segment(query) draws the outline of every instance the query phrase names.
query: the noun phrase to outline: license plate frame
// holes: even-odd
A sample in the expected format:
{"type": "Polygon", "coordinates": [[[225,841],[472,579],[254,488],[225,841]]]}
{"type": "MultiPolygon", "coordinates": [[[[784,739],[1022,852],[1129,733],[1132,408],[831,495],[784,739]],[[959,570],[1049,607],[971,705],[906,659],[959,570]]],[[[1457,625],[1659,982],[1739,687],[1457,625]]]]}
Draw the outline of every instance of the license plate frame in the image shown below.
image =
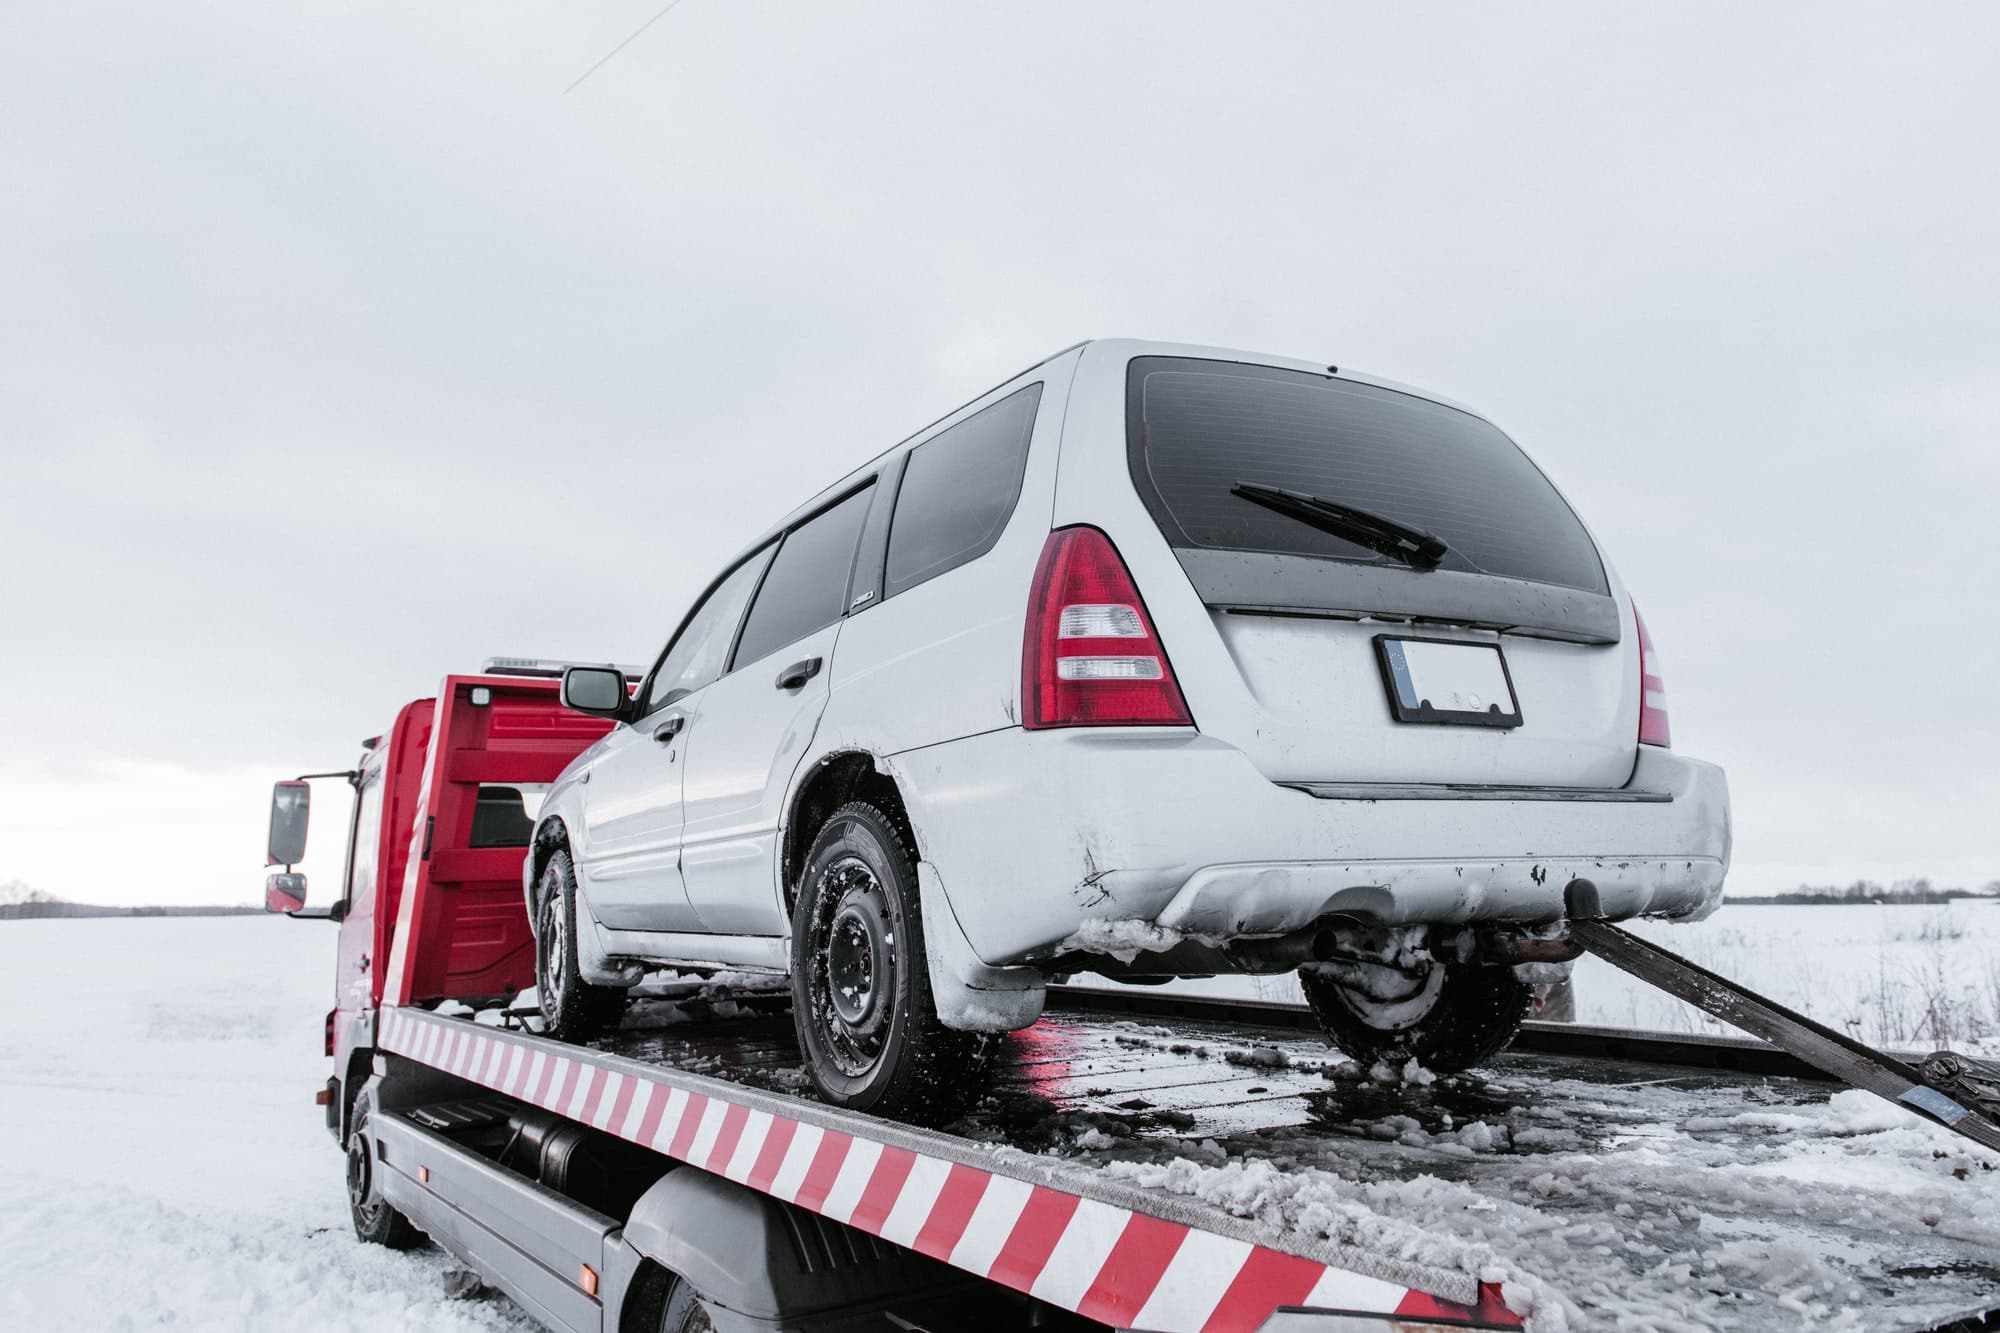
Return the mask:
{"type": "Polygon", "coordinates": [[[1504,652],[1500,645],[1419,636],[1382,634],[1373,639],[1391,714],[1398,723],[1467,726],[1510,729],[1523,725],[1522,711],[1504,652]],[[1443,696],[1448,706],[1438,707],[1433,696],[1443,696]],[[1505,698],[1492,697],[1496,683],[1505,698]],[[1415,653],[1405,645],[1424,645],[1415,653]]]}

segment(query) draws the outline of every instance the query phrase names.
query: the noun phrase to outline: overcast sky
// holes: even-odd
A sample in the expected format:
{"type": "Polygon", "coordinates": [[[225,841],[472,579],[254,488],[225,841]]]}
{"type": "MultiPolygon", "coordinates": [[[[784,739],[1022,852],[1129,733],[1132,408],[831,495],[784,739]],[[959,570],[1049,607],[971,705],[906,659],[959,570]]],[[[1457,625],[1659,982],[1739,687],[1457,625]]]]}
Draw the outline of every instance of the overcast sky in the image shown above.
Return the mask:
{"type": "Polygon", "coordinates": [[[1430,387],[1491,414],[1568,492],[1635,593],[1664,655],[1676,747],[1727,765],[1736,797],[1738,890],[1917,872],[1964,884],[2000,877],[2000,538],[1999,8],[1692,5],[1542,7],[1225,4],[886,5],[687,0],[569,94],[562,90],[657,10],[658,3],[96,5],[9,0],[0,31],[0,877],[99,901],[254,901],[269,779],[347,763],[401,704],[494,652],[642,661],[728,554],[818,486],[1027,363],[1079,338],[1116,334],[1210,342],[1326,360],[1430,387]]]}

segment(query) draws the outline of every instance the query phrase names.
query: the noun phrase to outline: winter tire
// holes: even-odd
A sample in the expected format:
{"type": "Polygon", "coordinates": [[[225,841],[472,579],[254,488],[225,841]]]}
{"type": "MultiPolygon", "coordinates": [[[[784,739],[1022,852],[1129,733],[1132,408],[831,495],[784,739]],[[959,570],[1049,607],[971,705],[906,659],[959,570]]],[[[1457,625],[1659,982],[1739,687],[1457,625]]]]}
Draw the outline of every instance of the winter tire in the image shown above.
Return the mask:
{"type": "Polygon", "coordinates": [[[365,1243],[378,1244],[393,1250],[409,1250],[423,1243],[426,1237],[382,1196],[373,1181],[374,1158],[371,1138],[367,1132],[368,1111],[365,1105],[359,1107],[347,1143],[347,1187],[353,1225],[358,1238],[365,1243]]]}
{"type": "Polygon", "coordinates": [[[1365,1067],[1380,1061],[1402,1062],[1413,1059],[1434,1073],[1455,1073],[1480,1064],[1506,1045],[1517,1032],[1530,1002],[1530,990],[1511,967],[1437,963],[1425,990],[1431,992],[1428,1004],[1376,1005],[1311,967],[1300,969],[1299,980],[1312,1013],[1332,1044],[1365,1067]]]}
{"type": "Polygon", "coordinates": [[[807,1073],[825,1101],[932,1126],[954,1119],[983,1090],[990,1038],[946,1028],[937,1015],[930,987],[913,854],[893,822],[869,802],[852,802],[837,809],[819,832],[806,861],[793,918],[791,973],[795,1023],[807,1073]]]}
{"type": "Polygon", "coordinates": [[[619,988],[595,986],[582,980],[577,955],[575,880],[569,852],[560,848],[551,855],[540,879],[535,926],[537,994],[545,1032],[561,1041],[586,1042],[619,1021],[626,995],[619,988]]]}

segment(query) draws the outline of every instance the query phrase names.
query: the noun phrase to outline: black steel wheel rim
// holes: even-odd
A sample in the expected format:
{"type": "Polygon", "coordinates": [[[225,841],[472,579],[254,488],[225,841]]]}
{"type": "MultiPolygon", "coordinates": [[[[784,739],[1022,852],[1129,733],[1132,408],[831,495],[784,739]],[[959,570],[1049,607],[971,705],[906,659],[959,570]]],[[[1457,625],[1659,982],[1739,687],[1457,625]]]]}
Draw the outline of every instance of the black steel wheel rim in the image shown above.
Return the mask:
{"type": "Polygon", "coordinates": [[[886,893],[874,870],[857,855],[839,858],[822,871],[812,929],[807,994],[813,1028],[832,1063],[846,1077],[861,1077],[875,1068],[885,1051],[895,1015],[896,952],[886,893]]]}
{"type": "Polygon", "coordinates": [[[368,1196],[370,1188],[368,1147],[365,1136],[357,1131],[350,1136],[347,1166],[347,1186],[351,1205],[358,1213],[369,1214],[368,1196]]]}

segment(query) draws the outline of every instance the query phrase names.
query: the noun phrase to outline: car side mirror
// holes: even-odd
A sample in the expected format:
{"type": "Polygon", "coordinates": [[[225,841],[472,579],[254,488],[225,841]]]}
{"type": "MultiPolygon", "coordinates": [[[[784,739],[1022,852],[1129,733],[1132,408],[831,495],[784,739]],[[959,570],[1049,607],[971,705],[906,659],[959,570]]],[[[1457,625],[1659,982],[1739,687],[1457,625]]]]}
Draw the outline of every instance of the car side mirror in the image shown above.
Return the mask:
{"type": "Polygon", "coordinates": [[[273,790],[267,848],[267,865],[291,867],[304,859],[309,819],[310,785],[302,780],[276,782],[273,790]]]}
{"type": "Polygon", "coordinates": [[[570,666],[565,670],[561,684],[561,701],[564,706],[581,713],[621,720],[626,716],[630,700],[624,673],[619,668],[608,666],[570,666]]]}
{"type": "Polygon", "coordinates": [[[306,877],[302,872],[271,872],[266,879],[265,910],[269,912],[290,914],[303,910],[306,896],[306,877]]]}

